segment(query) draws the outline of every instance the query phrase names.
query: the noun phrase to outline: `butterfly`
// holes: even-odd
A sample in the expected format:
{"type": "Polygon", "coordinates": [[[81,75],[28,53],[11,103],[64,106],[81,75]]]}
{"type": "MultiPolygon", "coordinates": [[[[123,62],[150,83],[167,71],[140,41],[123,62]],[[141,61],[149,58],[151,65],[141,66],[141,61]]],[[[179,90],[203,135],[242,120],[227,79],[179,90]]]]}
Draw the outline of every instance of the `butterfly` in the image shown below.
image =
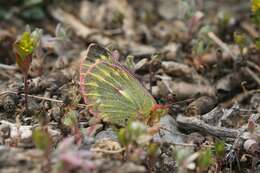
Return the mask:
{"type": "Polygon", "coordinates": [[[112,52],[96,44],[91,44],[81,59],[80,70],[80,90],[85,103],[88,108],[90,113],[108,123],[120,126],[126,126],[127,123],[134,120],[140,120],[148,125],[152,125],[160,120],[160,118],[167,113],[168,109],[166,105],[158,105],[153,97],[138,80],[130,70],[119,62],[112,52]]]}

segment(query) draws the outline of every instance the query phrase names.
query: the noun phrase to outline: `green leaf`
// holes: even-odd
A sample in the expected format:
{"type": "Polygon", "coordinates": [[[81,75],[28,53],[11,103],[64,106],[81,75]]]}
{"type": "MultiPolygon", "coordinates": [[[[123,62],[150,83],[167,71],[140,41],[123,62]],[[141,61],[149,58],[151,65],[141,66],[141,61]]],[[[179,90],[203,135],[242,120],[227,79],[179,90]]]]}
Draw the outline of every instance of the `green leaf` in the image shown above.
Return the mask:
{"type": "Polygon", "coordinates": [[[130,122],[127,126],[127,129],[132,138],[136,139],[139,138],[139,137],[147,132],[147,126],[142,123],[138,121],[132,121],[134,122],[130,122]]]}
{"type": "Polygon", "coordinates": [[[213,162],[213,157],[212,153],[210,149],[208,149],[206,150],[201,152],[198,158],[198,164],[199,168],[203,169],[203,170],[208,168],[213,162]]]}
{"type": "Polygon", "coordinates": [[[156,143],[150,143],[148,146],[147,151],[150,156],[156,156],[157,152],[158,154],[159,145],[156,143]]]}
{"type": "Polygon", "coordinates": [[[130,142],[128,138],[127,140],[126,133],[126,129],[125,128],[121,128],[118,133],[117,136],[119,141],[121,145],[125,146],[129,144],[130,142]]]}
{"type": "Polygon", "coordinates": [[[251,3],[251,11],[255,14],[259,9],[260,11],[260,0],[252,0],[251,3]]]}
{"type": "Polygon", "coordinates": [[[236,32],[234,32],[234,40],[237,45],[241,48],[244,48],[246,45],[247,44],[246,35],[242,33],[236,32]]]}
{"type": "Polygon", "coordinates": [[[28,9],[27,9],[21,13],[21,16],[27,19],[32,20],[40,20],[45,18],[45,14],[42,8],[43,7],[37,6],[33,7],[32,7],[28,9]]]}
{"type": "Polygon", "coordinates": [[[41,150],[45,151],[50,148],[51,143],[52,145],[52,140],[50,134],[46,131],[40,128],[36,128],[33,132],[32,139],[33,137],[33,141],[36,147],[37,148],[41,150]]]}
{"type": "Polygon", "coordinates": [[[128,55],[126,58],[126,63],[125,61],[126,66],[130,69],[134,69],[135,66],[134,57],[133,55],[128,55]]]}
{"type": "Polygon", "coordinates": [[[76,126],[78,122],[78,118],[77,120],[78,115],[77,111],[73,110],[70,110],[69,112],[65,114],[63,120],[63,124],[69,127],[71,127],[71,128],[76,126]]]}
{"type": "Polygon", "coordinates": [[[43,3],[43,0],[23,0],[23,5],[27,7],[30,6],[38,5],[43,3]]]}
{"type": "Polygon", "coordinates": [[[260,38],[257,38],[255,41],[255,45],[257,50],[260,50],[260,38]]]}
{"type": "Polygon", "coordinates": [[[218,141],[214,144],[214,148],[216,153],[216,156],[219,158],[223,157],[225,152],[225,142],[220,140],[218,141]]]}
{"type": "Polygon", "coordinates": [[[260,24],[260,0],[252,0],[251,3],[252,20],[256,25],[260,24]]]}
{"type": "Polygon", "coordinates": [[[146,145],[149,140],[151,139],[151,135],[148,132],[147,127],[144,123],[137,121],[131,121],[133,122],[129,122],[127,126],[125,128],[121,128],[118,133],[118,137],[119,141],[122,145],[127,146],[128,144],[132,144],[140,146],[142,145],[146,145]]]}
{"type": "Polygon", "coordinates": [[[29,69],[32,59],[32,57],[39,45],[40,40],[42,31],[41,29],[36,29],[31,33],[30,31],[26,31],[19,37],[18,38],[13,45],[13,49],[16,55],[16,61],[19,67],[23,73],[27,73],[29,69]]]}
{"type": "Polygon", "coordinates": [[[210,26],[206,25],[207,26],[203,26],[198,33],[198,35],[196,39],[192,40],[192,49],[194,53],[198,55],[202,55],[203,53],[207,52],[212,45],[212,43],[211,38],[210,40],[207,34],[211,31],[212,31],[212,28],[210,26]]]}

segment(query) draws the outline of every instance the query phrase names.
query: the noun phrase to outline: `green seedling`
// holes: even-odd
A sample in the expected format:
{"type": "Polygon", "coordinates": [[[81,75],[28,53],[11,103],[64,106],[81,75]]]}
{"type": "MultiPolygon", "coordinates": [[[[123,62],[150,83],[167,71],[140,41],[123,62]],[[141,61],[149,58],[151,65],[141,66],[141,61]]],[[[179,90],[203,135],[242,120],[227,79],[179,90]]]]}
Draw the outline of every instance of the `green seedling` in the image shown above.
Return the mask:
{"type": "Polygon", "coordinates": [[[257,50],[260,50],[260,38],[257,38],[255,41],[255,46],[257,50]]]}
{"type": "Polygon", "coordinates": [[[129,122],[125,128],[121,128],[118,133],[118,139],[121,145],[125,147],[125,158],[134,161],[140,161],[144,159],[146,160],[147,165],[151,172],[152,168],[153,169],[155,161],[156,161],[158,153],[159,144],[155,143],[151,140],[153,135],[151,134],[149,129],[147,125],[146,126],[143,122],[137,121],[132,121],[134,122],[129,122]]]}
{"type": "Polygon", "coordinates": [[[243,57],[243,51],[249,44],[249,40],[248,38],[244,33],[234,32],[234,42],[238,45],[240,50],[240,53],[243,57]]]}
{"type": "Polygon", "coordinates": [[[49,149],[52,142],[52,140],[49,133],[45,130],[41,128],[38,128],[33,131],[33,136],[32,134],[33,141],[36,147],[37,148],[41,150],[45,151],[49,149]]]}
{"type": "Polygon", "coordinates": [[[16,58],[16,61],[20,69],[24,76],[24,84],[25,102],[25,106],[28,113],[28,103],[27,99],[28,95],[28,85],[27,81],[28,77],[28,73],[32,60],[32,58],[36,52],[36,51],[40,44],[40,40],[42,31],[41,29],[36,29],[32,32],[28,31],[26,31],[20,36],[17,39],[13,45],[13,50],[15,54],[16,58]]]}
{"type": "Polygon", "coordinates": [[[79,143],[81,142],[83,138],[81,130],[78,125],[79,125],[78,122],[78,118],[79,116],[77,111],[72,109],[69,109],[67,113],[64,116],[62,120],[62,122],[63,124],[71,129],[71,133],[75,136],[75,140],[78,144],[79,143]]]}
{"type": "Polygon", "coordinates": [[[51,161],[50,159],[51,147],[53,143],[51,136],[46,128],[41,127],[39,128],[34,129],[32,136],[32,138],[36,148],[43,151],[43,156],[46,161],[46,168],[44,165],[43,169],[46,171],[44,172],[51,172],[51,161]]]}
{"type": "Polygon", "coordinates": [[[206,149],[206,150],[200,152],[199,156],[197,160],[198,168],[201,170],[207,170],[209,167],[213,162],[213,155],[211,150],[210,149],[206,149]]]}
{"type": "Polygon", "coordinates": [[[207,34],[211,31],[212,31],[211,27],[207,25],[205,26],[203,26],[198,33],[197,38],[193,40],[192,41],[192,49],[193,53],[197,55],[201,55],[205,53],[211,48],[213,43],[210,39],[207,34]]]}
{"type": "Polygon", "coordinates": [[[141,145],[147,142],[147,139],[150,139],[151,136],[148,134],[148,130],[147,126],[142,123],[138,121],[132,121],[134,122],[130,122],[125,128],[121,128],[118,133],[118,137],[119,141],[123,146],[127,146],[131,144],[136,146],[141,145]]]}
{"type": "Polygon", "coordinates": [[[77,116],[78,118],[78,113],[74,110],[69,110],[69,112],[67,112],[64,116],[63,120],[63,124],[71,128],[75,128],[73,127],[77,126],[78,122],[77,116]]]}
{"type": "Polygon", "coordinates": [[[225,156],[225,142],[221,140],[217,141],[214,145],[214,153],[216,161],[216,167],[219,172],[223,164],[223,159],[225,156]]]}

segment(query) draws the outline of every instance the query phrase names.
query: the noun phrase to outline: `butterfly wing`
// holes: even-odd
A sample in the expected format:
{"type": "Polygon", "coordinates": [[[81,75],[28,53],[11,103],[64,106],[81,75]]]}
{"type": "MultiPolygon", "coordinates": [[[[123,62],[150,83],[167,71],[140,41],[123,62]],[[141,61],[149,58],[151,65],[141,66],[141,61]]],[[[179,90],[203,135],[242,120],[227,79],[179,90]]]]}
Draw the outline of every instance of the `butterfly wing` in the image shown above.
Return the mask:
{"type": "Polygon", "coordinates": [[[89,107],[90,112],[101,117],[104,121],[122,126],[126,125],[127,121],[133,119],[148,119],[152,106],[156,103],[153,97],[149,93],[135,77],[123,67],[119,64],[110,62],[105,60],[96,60],[96,62],[89,66],[89,64],[82,64],[82,66],[86,66],[87,70],[83,72],[81,69],[80,79],[81,91],[83,95],[84,99],[86,103],[89,107]]]}
{"type": "Polygon", "coordinates": [[[103,60],[113,62],[114,60],[112,53],[107,49],[97,44],[91,43],[93,44],[90,44],[87,50],[82,52],[81,55],[81,70],[85,71],[86,70],[94,63],[97,61],[95,60],[103,60]],[[84,67],[83,65],[84,62],[84,67]]]}

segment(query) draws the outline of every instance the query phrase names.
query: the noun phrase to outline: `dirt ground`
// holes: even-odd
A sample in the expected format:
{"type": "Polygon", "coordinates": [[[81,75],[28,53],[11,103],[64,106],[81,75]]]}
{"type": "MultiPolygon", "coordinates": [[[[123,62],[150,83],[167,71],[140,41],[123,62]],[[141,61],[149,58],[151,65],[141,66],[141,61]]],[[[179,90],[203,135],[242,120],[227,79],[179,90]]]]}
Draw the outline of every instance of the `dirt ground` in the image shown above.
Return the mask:
{"type": "MultiPolygon", "coordinates": [[[[260,172],[260,59],[260,22],[253,20],[255,8],[260,11],[260,2],[253,7],[253,1],[243,0],[151,0],[147,1],[133,0],[81,0],[75,1],[65,0],[61,1],[41,0],[11,0],[0,2],[0,173],[75,172],[139,173],[148,172],[173,172],[179,173],[194,172],[198,173],[205,172],[241,173],[260,172]],[[159,121],[160,130],[149,134],[152,127],[143,133],[132,132],[132,126],[119,126],[105,120],[96,122],[96,117],[89,112],[80,91],[79,78],[80,60],[91,43],[95,43],[111,51],[114,57],[118,57],[117,63],[129,69],[159,104],[167,105],[168,111],[159,121]],[[14,45],[29,25],[32,30],[39,27],[42,32],[37,50],[33,53],[28,76],[28,111],[26,108],[24,75],[16,62],[17,55],[14,50],[14,45]],[[123,127],[125,134],[133,133],[133,139],[126,135],[122,141],[119,131],[123,127]]],[[[133,98],[135,100],[142,99],[139,97],[133,98]]],[[[140,95],[145,91],[140,90],[140,95]]]]}

